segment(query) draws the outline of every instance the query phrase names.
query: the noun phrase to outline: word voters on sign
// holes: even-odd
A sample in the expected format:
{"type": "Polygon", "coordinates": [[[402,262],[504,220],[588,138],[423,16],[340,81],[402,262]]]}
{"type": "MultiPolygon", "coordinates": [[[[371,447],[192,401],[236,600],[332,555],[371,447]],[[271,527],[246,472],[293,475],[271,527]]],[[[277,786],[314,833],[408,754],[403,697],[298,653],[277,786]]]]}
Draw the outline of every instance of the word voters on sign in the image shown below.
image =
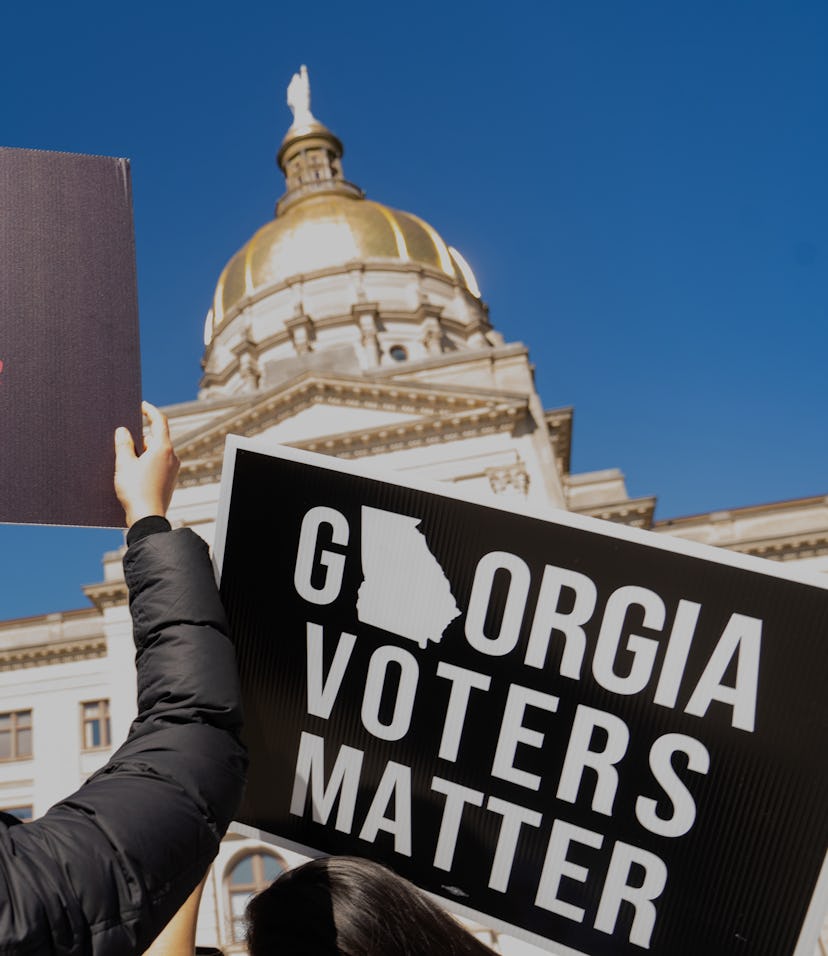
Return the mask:
{"type": "Polygon", "coordinates": [[[449,486],[418,487],[389,474],[380,479],[351,463],[230,437],[226,453],[216,550],[222,593],[237,645],[252,768],[240,819],[278,842],[311,852],[374,857],[446,902],[446,906],[559,954],[812,956],[827,901],[828,773],[825,757],[827,588],[792,576],[788,567],[561,512],[540,519],[454,498],[449,486]]]}

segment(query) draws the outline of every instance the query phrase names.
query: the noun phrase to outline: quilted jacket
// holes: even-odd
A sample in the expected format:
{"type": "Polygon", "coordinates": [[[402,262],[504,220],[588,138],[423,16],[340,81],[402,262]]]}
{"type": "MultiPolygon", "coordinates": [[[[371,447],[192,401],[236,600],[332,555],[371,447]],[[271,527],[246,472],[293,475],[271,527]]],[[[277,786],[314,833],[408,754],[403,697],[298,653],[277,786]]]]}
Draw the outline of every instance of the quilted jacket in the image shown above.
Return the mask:
{"type": "Polygon", "coordinates": [[[150,534],[130,545],[124,559],[136,645],[138,713],[124,745],[80,789],[30,825],[0,826],[0,955],[129,956],[142,953],[202,878],[241,799],[247,758],[239,737],[241,717],[236,665],[206,545],[189,529],[150,534]]]}

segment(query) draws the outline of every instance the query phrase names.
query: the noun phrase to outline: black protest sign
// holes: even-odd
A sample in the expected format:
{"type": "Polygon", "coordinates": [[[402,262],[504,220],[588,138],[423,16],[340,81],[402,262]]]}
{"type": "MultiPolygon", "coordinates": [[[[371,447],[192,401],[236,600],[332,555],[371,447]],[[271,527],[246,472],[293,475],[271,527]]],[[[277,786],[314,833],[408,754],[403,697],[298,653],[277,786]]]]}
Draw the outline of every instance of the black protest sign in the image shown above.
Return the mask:
{"type": "Polygon", "coordinates": [[[0,469],[0,522],[123,527],[124,516],[113,489],[114,452],[113,433],[118,425],[128,426],[137,441],[141,435],[138,311],[129,165],[125,159],[5,148],[0,148],[0,469]]]}
{"type": "Polygon", "coordinates": [[[223,596],[237,642],[252,765],[240,820],[288,844],[315,851],[377,858],[457,909],[559,952],[592,956],[732,954],[811,956],[826,902],[824,867],[828,840],[828,766],[825,760],[828,590],[790,577],[782,566],[562,513],[546,521],[369,476],[333,459],[231,439],[226,457],[217,552],[223,596]]]}

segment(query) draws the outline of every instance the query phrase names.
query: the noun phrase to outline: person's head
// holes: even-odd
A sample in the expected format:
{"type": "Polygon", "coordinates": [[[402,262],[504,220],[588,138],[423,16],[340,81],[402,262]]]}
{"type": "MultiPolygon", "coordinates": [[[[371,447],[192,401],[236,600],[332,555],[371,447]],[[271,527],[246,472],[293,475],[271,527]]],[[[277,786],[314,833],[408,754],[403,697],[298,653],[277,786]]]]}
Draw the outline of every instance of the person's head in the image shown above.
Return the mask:
{"type": "Polygon", "coordinates": [[[350,857],[331,857],[314,860],[284,873],[268,888],[252,899],[247,910],[249,956],[404,956],[490,956],[493,952],[414,886],[388,869],[371,861],[350,857]]]}

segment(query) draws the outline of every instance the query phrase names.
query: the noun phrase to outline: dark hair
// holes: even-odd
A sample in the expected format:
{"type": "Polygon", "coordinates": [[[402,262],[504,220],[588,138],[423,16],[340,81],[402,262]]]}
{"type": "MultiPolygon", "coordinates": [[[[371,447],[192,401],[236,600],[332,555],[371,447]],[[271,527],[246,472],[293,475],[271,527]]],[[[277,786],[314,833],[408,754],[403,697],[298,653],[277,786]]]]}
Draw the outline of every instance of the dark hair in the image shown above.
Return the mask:
{"type": "Polygon", "coordinates": [[[490,956],[493,952],[422,892],[392,871],[372,861],[353,857],[332,857],[314,860],[281,874],[269,887],[252,899],[247,908],[247,942],[251,956],[384,956],[490,956]]]}

